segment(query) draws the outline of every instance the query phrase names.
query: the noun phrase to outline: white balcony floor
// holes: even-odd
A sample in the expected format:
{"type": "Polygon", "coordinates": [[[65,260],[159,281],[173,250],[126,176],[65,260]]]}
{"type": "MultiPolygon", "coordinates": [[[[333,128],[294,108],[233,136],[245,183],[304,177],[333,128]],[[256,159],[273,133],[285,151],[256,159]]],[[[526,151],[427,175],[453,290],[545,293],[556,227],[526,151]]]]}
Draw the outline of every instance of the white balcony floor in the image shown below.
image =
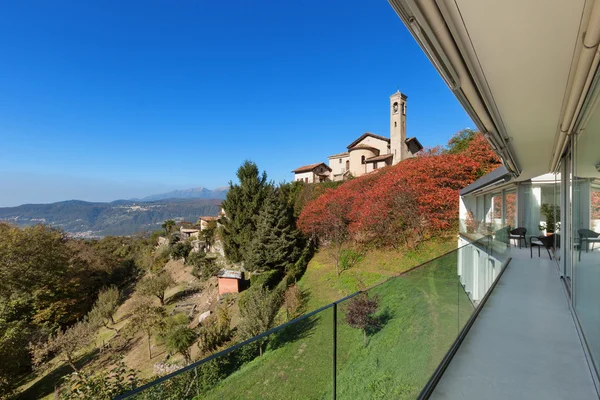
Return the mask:
{"type": "Polygon", "coordinates": [[[528,249],[519,250],[513,247],[511,252],[513,258],[434,391],[431,399],[545,399],[598,399],[599,395],[596,390],[557,269],[544,250],[538,259],[536,248],[532,260],[528,249]]]}

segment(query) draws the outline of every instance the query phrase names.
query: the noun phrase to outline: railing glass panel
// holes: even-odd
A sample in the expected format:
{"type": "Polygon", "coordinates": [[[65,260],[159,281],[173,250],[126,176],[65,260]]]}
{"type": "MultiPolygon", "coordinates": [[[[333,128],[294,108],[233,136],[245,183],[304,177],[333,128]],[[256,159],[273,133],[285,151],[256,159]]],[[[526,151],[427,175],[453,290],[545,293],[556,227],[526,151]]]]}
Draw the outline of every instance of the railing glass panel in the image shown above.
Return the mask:
{"type": "Polygon", "coordinates": [[[312,398],[364,399],[379,398],[408,399],[417,397],[428,386],[438,367],[500,275],[508,260],[510,250],[504,233],[499,232],[472,243],[462,241],[458,249],[381,283],[233,347],[149,384],[119,398],[152,399],[215,399],[232,398],[257,399],[312,398]]]}

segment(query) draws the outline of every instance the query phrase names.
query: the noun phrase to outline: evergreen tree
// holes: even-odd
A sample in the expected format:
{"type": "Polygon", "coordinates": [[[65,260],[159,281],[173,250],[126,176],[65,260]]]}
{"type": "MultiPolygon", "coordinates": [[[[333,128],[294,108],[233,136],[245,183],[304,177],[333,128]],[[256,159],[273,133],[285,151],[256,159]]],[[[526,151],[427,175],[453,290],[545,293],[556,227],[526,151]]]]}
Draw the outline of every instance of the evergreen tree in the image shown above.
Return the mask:
{"type": "MultiPolygon", "coordinates": [[[[261,334],[272,328],[275,324],[275,320],[279,307],[276,294],[269,292],[266,288],[259,286],[258,288],[244,292],[244,301],[240,303],[240,311],[241,319],[238,328],[238,332],[242,340],[250,338],[261,334]]],[[[268,338],[259,341],[259,354],[262,356],[264,346],[268,338]]]]}
{"type": "Polygon", "coordinates": [[[250,161],[245,161],[236,173],[240,184],[230,183],[230,189],[222,204],[227,216],[222,220],[223,229],[222,234],[225,253],[231,262],[239,262],[243,260],[256,229],[257,216],[262,208],[267,188],[272,186],[267,180],[267,176],[264,171],[261,175],[256,164],[250,161]]]}
{"type": "Polygon", "coordinates": [[[292,208],[288,206],[274,190],[269,190],[263,206],[257,220],[256,229],[247,253],[245,268],[251,271],[280,269],[285,270],[298,259],[303,245],[300,233],[296,228],[292,208]]]}

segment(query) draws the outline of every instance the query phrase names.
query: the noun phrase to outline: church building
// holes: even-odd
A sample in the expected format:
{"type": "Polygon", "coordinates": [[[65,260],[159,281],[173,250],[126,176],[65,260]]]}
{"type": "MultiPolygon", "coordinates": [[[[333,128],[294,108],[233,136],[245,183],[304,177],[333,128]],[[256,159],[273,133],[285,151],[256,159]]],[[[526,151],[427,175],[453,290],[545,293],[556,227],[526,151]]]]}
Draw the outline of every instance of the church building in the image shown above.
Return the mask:
{"type": "MultiPolygon", "coordinates": [[[[326,180],[341,181],[351,176],[356,177],[364,175],[382,167],[396,164],[404,159],[412,157],[423,147],[415,137],[406,139],[406,104],[407,96],[398,91],[390,97],[390,138],[368,132],[362,135],[347,146],[347,151],[329,156],[329,169],[327,173],[326,180]]],[[[295,175],[295,180],[306,181],[305,172],[306,168],[302,167],[293,171],[295,175]]],[[[310,180],[310,182],[325,180],[325,176],[321,175],[319,180],[310,180]]],[[[313,164],[308,167],[324,166],[321,164],[313,164]]]]}

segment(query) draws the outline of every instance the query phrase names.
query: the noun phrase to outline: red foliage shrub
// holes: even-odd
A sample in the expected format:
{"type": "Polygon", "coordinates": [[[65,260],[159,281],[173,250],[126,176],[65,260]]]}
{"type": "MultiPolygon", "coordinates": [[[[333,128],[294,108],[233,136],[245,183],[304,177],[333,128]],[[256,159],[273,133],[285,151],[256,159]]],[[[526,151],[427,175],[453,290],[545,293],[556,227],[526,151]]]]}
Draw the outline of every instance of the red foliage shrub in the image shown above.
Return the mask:
{"type": "Polygon", "coordinates": [[[435,150],[365,176],[348,181],[336,188],[330,190],[306,205],[299,217],[298,226],[306,234],[328,240],[345,240],[350,236],[356,240],[373,242],[377,244],[396,246],[403,241],[407,245],[411,240],[418,239],[424,234],[456,229],[458,221],[458,190],[468,185],[480,176],[499,166],[499,160],[481,134],[477,134],[463,153],[451,154],[435,150]]]}

